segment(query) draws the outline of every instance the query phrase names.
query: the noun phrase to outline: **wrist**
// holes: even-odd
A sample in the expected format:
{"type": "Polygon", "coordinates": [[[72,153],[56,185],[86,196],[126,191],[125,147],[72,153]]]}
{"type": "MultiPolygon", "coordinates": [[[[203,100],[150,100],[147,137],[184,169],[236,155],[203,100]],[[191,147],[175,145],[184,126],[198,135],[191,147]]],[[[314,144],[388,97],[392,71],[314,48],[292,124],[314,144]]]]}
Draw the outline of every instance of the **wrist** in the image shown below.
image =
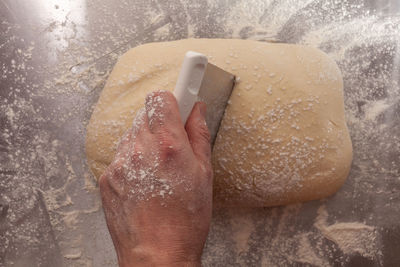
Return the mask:
{"type": "Polygon", "coordinates": [[[163,251],[148,249],[135,248],[134,250],[129,252],[123,253],[118,253],[118,261],[120,267],[143,266],[168,266],[197,267],[201,267],[201,262],[200,257],[195,256],[191,257],[190,255],[184,255],[184,253],[172,253],[172,254],[167,251],[163,251]]]}

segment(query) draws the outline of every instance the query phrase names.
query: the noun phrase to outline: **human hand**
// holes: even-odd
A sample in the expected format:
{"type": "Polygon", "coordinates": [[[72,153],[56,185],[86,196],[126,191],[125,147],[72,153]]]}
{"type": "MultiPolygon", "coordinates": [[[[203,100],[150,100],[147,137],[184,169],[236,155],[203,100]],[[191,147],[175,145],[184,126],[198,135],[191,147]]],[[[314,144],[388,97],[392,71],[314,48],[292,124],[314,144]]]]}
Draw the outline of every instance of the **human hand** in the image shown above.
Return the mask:
{"type": "Polygon", "coordinates": [[[200,266],[200,259],[209,228],[212,209],[212,177],[210,137],[205,121],[205,104],[200,102],[195,105],[184,128],[175,97],[168,91],[158,91],[147,96],[145,106],[137,115],[131,128],[121,140],[114,160],[100,178],[99,183],[106,220],[117,254],[120,266],[200,266]]]}

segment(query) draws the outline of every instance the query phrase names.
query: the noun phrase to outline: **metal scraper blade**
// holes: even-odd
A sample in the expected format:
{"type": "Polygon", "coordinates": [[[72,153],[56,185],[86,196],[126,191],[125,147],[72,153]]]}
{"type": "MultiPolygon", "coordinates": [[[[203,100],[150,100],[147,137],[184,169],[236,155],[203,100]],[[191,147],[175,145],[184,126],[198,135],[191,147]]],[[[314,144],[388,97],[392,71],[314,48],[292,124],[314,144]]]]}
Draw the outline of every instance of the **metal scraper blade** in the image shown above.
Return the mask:
{"type": "Polygon", "coordinates": [[[202,80],[198,95],[198,100],[205,102],[207,109],[206,120],[208,128],[210,133],[211,139],[211,144],[213,148],[213,146],[227,105],[235,84],[235,76],[232,74],[223,70],[212,64],[208,63],[206,69],[204,76],[202,80]]]}

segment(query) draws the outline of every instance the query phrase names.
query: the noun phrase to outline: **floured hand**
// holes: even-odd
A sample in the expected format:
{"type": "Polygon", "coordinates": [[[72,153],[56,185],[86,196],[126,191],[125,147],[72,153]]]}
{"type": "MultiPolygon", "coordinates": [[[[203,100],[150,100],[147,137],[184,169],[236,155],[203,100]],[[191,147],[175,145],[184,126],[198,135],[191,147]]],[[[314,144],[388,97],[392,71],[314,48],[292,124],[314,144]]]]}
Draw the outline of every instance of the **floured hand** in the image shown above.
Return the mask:
{"type": "Polygon", "coordinates": [[[181,120],[177,104],[173,95],[166,91],[158,91],[147,96],[145,108],[138,112],[132,127],[122,139],[114,160],[99,180],[104,210],[109,230],[116,249],[120,266],[200,266],[200,258],[209,228],[212,206],[212,170],[210,160],[211,153],[209,133],[205,121],[205,103],[196,103],[188,119],[185,128],[181,120]]]}

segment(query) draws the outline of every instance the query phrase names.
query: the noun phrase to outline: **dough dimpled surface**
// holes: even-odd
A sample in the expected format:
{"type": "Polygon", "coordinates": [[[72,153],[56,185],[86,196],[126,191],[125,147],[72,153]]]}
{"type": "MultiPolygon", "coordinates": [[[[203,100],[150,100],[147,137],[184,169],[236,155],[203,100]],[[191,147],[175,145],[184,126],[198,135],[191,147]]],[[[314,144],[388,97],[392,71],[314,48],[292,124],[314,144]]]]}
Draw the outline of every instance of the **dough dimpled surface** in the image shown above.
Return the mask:
{"type": "Polygon", "coordinates": [[[121,56],[111,73],[96,105],[87,129],[86,149],[89,166],[96,177],[99,177],[112,160],[121,136],[131,125],[136,113],[143,105],[146,94],[155,90],[173,90],[184,55],[189,49],[207,55],[210,62],[236,75],[238,80],[231,97],[219,130],[212,155],[212,160],[214,171],[214,197],[216,205],[229,206],[257,206],[261,207],[281,205],[327,197],[336,192],[344,182],[349,172],[352,158],[352,147],[344,116],[343,84],[340,72],[335,62],[318,49],[305,46],[230,39],[189,39],[178,41],[146,44],[133,48],[121,56]]]}

